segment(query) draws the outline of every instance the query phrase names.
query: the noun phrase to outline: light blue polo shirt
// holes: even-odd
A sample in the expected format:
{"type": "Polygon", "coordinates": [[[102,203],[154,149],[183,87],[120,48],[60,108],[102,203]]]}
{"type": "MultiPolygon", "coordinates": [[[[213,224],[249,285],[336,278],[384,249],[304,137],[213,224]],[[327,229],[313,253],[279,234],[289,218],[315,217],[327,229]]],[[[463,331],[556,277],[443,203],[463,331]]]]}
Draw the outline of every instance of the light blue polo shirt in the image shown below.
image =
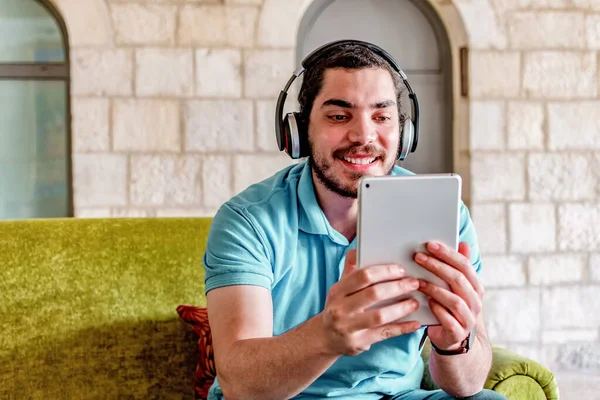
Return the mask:
{"type": "MultiPolygon", "coordinates": [[[[332,228],[317,202],[309,163],[305,161],[285,168],[271,177],[248,188],[225,203],[217,212],[211,226],[204,258],[206,292],[219,287],[231,285],[257,285],[271,290],[273,302],[273,336],[280,335],[311,318],[323,310],[330,287],[339,280],[343,269],[346,251],[356,246],[356,238],[351,242],[332,228]]],[[[342,356],[321,376],[294,399],[306,399],[320,397],[362,399],[379,399],[385,394],[390,395],[420,387],[424,367],[418,347],[424,328],[412,333],[373,344],[370,349],[356,356],[342,356]]],[[[471,260],[478,273],[481,266],[475,231],[467,209],[463,203],[461,211],[460,240],[468,242],[471,247],[471,260]]],[[[223,398],[217,378],[209,393],[209,400],[223,398]]],[[[392,175],[413,173],[396,166],[392,175]]],[[[398,207],[403,207],[399,198],[398,207]]]]}

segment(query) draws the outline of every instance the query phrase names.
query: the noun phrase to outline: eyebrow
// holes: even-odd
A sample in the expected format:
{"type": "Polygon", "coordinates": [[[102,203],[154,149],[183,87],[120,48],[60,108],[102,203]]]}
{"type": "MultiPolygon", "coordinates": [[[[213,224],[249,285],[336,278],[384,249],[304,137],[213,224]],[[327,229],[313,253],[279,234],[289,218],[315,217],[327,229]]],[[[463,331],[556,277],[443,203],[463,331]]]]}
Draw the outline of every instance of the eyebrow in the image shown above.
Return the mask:
{"type": "MultiPolygon", "coordinates": [[[[345,100],[333,98],[325,101],[321,106],[322,109],[328,106],[337,106],[343,108],[356,108],[356,105],[352,103],[345,100]]],[[[371,108],[385,108],[396,105],[396,102],[392,100],[383,100],[385,101],[378,102],[370,105],[371,108]]]]}

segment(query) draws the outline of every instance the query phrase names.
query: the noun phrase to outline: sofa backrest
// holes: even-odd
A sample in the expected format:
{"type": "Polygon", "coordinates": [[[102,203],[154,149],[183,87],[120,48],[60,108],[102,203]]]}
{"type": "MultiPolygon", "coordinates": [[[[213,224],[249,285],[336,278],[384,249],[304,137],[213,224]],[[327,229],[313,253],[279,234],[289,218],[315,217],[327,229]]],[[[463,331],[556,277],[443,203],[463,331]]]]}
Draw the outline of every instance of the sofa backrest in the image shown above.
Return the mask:
{"type": "Polygon", "coordinates": [[[0,222],[0,398],[96,399],[103,398],[136,399],[191,398],[197,347],[192,329],[179,319],[175,309],[181,304],[205,305],[202,258],[211,218],[149,218],[145,219],[55,219],[0,222]]]}

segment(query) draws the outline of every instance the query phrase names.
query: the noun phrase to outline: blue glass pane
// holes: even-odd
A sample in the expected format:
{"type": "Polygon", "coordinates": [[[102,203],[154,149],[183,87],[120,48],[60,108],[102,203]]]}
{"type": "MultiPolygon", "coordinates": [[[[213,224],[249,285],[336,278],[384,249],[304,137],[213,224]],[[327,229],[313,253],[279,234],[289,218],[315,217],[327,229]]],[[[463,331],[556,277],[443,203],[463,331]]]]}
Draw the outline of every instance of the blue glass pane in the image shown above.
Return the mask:
{"type": "Polygon", "coordinates": [[[0,219],[17,219],[63,217],[69,216],[70,180],[68,171],[69,159],[67,129],[66,83],[61,81],[0,81],[0,219]]]}
{"type": "Polygon", "coordinates": [[[34,0],[0,0],[0,63],[23,63],[36,62],[40,63],[53,62],[65,62],[63,39],[61,30],[57,22],[44,6],[34,0]]]}

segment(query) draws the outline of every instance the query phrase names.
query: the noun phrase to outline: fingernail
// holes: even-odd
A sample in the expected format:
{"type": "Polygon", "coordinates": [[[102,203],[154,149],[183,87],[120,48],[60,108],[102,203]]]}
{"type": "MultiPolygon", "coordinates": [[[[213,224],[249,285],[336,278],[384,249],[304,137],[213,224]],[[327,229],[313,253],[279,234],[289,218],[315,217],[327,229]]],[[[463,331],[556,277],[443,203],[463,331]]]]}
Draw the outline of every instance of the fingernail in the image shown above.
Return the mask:
{"type": "Polygon", "coordinates": [[[411,280],[411,286],[412,288],[417,289],[419,286],[420,285],[418,280],[414,279],[416,280],[411,280]]]}
{"type": "Polygon", "coordinates": [[[427,286],[427,282],[425,281],[419,281],[419,285],[422,289],[423,288],[427,286]]]}
{"type": "Polygon", "coordinates": [[[416,256],[416,261],[422,262],[426,261],[427,257],[422,253],[417,253],[416,256]]]}
{"type": "Polygon", "coordinates": [[[438,243],[434,242],[430,242],[428,246],[430,248],[428,249],[434,250],[434,251],[439,249],[440,247],[438,243]]]}

